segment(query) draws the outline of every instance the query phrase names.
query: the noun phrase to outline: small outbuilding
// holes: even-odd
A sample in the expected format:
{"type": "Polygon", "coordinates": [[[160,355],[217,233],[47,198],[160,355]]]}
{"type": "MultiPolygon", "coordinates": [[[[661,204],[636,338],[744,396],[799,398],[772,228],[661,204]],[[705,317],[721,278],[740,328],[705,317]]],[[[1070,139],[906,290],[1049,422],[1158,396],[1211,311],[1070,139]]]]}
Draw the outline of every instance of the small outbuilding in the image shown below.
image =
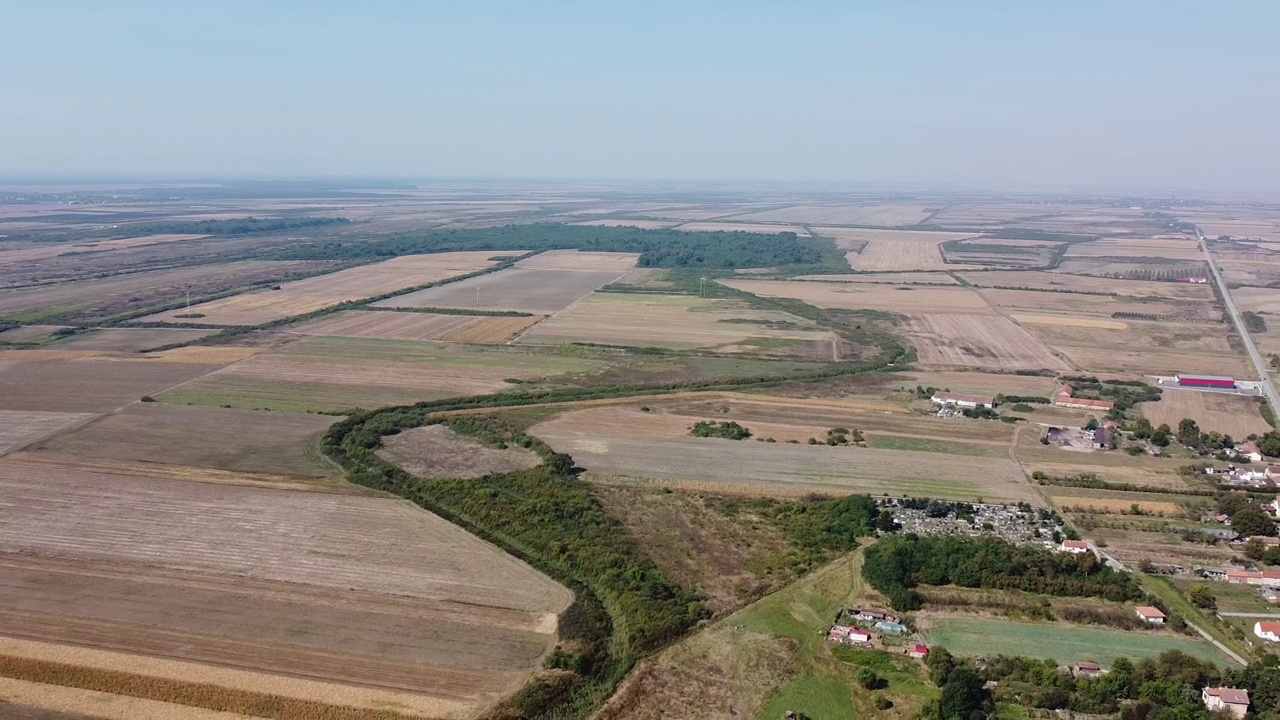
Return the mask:
{"type": "Polygon", "coordinates": [[[1160,609],[1150,606],[1140,606],[1134,609],[1138,617],[1146,623],[1160,625],[1164,624],[1168,618],[1160,609]]]}
{"type": "Polygon", "coordinates": [[[1269,642],[1280,642],[1280,622],[1274,621],[1260,621],[1255,624],[1254,632],[1256,636],[1269,642]]]}

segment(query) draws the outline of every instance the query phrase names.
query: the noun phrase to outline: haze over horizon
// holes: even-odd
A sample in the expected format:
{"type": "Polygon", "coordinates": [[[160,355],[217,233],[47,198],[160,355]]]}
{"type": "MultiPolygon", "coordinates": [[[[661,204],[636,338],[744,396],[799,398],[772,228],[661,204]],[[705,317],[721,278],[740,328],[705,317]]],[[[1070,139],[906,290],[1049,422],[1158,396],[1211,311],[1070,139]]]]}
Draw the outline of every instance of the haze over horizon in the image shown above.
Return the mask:
{"type": "Polygon", "coordinates": [[[6,102],[0,126],[0,176],[353,176],[797,181],[982,186],[1176,187],[1210,190],[1280,190],[1280,95],[1275,88],[1280,52],[1272,40],[1280,6],[1244,1],[1222,7],[1190,2],[1081,3],[1049,6],[1004,2],[966,9],[946,3],[650,4],[376,3],[357,8],[335,3],[222,4],[179,8],[156,2],[124,1],[110,4],[9,5],[0,29],[0,91],[6,102]]]}

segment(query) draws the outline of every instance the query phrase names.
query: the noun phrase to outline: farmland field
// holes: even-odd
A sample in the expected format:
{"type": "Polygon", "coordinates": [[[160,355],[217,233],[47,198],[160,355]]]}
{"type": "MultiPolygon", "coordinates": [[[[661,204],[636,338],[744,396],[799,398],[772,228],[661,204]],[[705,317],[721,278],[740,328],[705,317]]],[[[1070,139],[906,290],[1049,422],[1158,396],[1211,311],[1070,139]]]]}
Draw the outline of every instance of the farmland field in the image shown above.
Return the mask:
{"type": "Polygon", "coordinates": [[[894,377],[900,387],[913,388],[918,385],[925,387],[935,387],[950,391],[994,396],[998,394],[1019,395],[1037,395],[1048,397],[1059,384],[1052,378],[1037,376],[973,372],[928,371],[903,373],[894,377]]]}
{"type": "Polygon", "coordinates": [[[675,226],[674,229],[691,232],[740,232],[769,234],[776,233],[790,232],[802,237],[809,235],[802,227],[794,225],[787,225],[723,222],[690,222],[675,226]]]}
{"type": "Polygon", "coordinates": [[[492,392],[511,386],[506,379],[533,380],[602,369],[603,363],[583,359],[542,355],[514,348],[333,337],[311,337],[250,358],[158,397],[164,402],[279,410],[288,412],[341,411],[492,392]]]}
{"type": "Polygon", "coordinates": [[[346,301],[379,296],[402,289],[427,284],[478,271],[496,264],[495,252],[459,252],[403,256],[372,264],[284,284],[279,289],[242,294],[145,317],[146,322],[191,322],[210,325],[257,325],[292,316],[301,315],[346,301]],[[196,318],[182,318],[178,315],[201,315],[196,318]]]}
{"type": "Polygon", "coordinates": [[[815,233],[834,237],[838,247],[861,251],[847,253],[846,258],[851,268],[860,271],[901,271],[963,269],[970,266],[946,264],[940,248],[941,243],[973,236],[973,234],[915,231],[873,230],[854,230],[835,228],[814,228],[815,233]]]}
{"type": "Polygon", "coordinates": [[[521,261],[511,268],[467,280],[406,294],[375,303],[376,307],[399,308],[441,308],[498,311],[515,311],[553,315],[605,285],[618,281],[634,266],[636,255],[621,253],[556,253],[539,254],[521,261]]]}
{"type": "Polygon", "coordinates": [[[956,655],[990,657],[998,654],[1056,660],[1060,664],[1093,661],[1107,667],[1119,656],[1133,659],[1154,658],[1166,650],[1181,650],[1202,659],[1222,664],[1227,659],[1207,642],[1162,631],[1125,631],[1056,623],[1039,623],[979,618],[930,617],[928,621],[931,626],[926,635],[931,644],[941,645],[956,655]]]}
{"type": "Polygon", "coordinates": [[[492,317],[385,311],[346,311],[290,328],[291,332],[307,335],[361,338],[392,340],[497,343],[506,342],[540,319],[536,317],[492,317]]]}
{"type": "Polygon", "coordinates": [[[47,345],[48,349],[66,349],[129,353],[142,352],[167,345],[191,342],[211,334],[213,330],[166,328],[107,328],[74,335],[47,345]]]}
{"type": "Polygon", "coordinates": [[[904,203],[867,205],[800,205],[784,208],[753,212],[731,216],[732,221],[822,223],[834,225],[849,225],[896,226],[915,225],[931,213],[926,205],[904,203]]]}
{"type": "Polygon", "coordinates": [[[1070,368],[1030,334],[1006,318],[990,315],[933,314],[929,315],[910,315],[905,318],[904,325],[919,354],[920,362],[925,365],[946,366],[966,366],[988,369],[1016,370],[1021,369],[1044,369],[1065,370],[1070,368]]]}
{"type": "Polygon", "coordinates": [[[752,341],[800,346],[806,343],[820,343],[823,358],[831,359],[833,335],[810,322],[786,313],[755,310],[738,301],[709,299],[678,295],[640,294],[611,292],[593,294],[533,328],[523,336],[522,343],[583,342],[627,346],[655,346],[679,349],[736,346],[750,347],[752,341]]]}
{"type": "Polygon", "coordinates": [[[1155,425],[1166,423],[1175,428],[1183,418],[1195,419],[1202,431],[1214,431],[1230,435],[1240,440],[1251,434],[1265,434],[1272,428],[1262,417],[1259,404],[1251,398],[1226,394],[1165,388],[1159,402],[1139,404],[1138,409],[1155,425]]]}
{"type": "Polygon", "coordinates": [[[1066,257],[1070,258],[1091,257],[1151,257],[1190,261],[1202,260],[1204,256],[1194,239],[1180,238],[1123,238],[1121,239],[1106,239],[1074,244],[1067,250],[1066,257]]]}
{"type": "Polygon", "coordinates": [[[819,307],[837,309],[865,309],[899,313],[964,313],[969,314],[990,312],[990,307],[976,291],[959,287],[923,287],[901,286],[890,288],[830,282],[730,279],[718,281],[730,287],[761,296],[794,298],[819,307]]]}
{"type": "MultiPolygon", "coordinates": [[[[842,494],[861,492],[898,494],[970,500],[979,497],[1039,503],[1018,467],[1006,458],[946,457],[947,473],[936,473],[940,457],[936,453],[804,445],[672,436],[676,431],[669,420],[654,420],[667,428],[667,437],[649,437],[640,422],[630,416],[608,426],[596,415],[573,413],[536,425],[530,432],[546,441],[558,451],[568,453],[595,478],[643,479],[664,485],[730,492],[798,497],[812,492],[842,494]]],[[[694,419],[683,420],[684,435],[694,419]]]]}
{"type": "Polygon", "coordinates": [[[96,416],[91,413],[64,413],[29,411],[14,411],[0,410],[0,456],[11,452],[22,446],[35,442],[47,436],[87,422],[96,416]]]}
{"type": "Polygon", "coordinates": [[[110,412],[139,400],[142,396],[155,394],[218,369],[219,365],[141,360],[118,361],[104,360],[81,360],[62,362],[6,362],[0,358],[0,410],[52,411],[57,412],[110,412]]]}
{"type": "Polygon", "coordinates": [[[880,284],[891,284],[910,285],[914,284],[933,285],[959,285],[958,281],[948,273],[942,272],[885,272],[883,273],[863,273],[843,275],[818,275],[796,276],[793,280],[808,280],[817,281],[880,284]]]}
{"type": "Polygon", "coordinates": [[[1061,316],[1061,322],[1045,322],[1037,315],[1028,323],[1024,314],[1012,314],[1037,338],[1065,356],[1080,369],[1093,372],[1133,372],[1141,375],[1195,372],[1214,374],[1249,374],[1248,363],[1230,344],[1226,326],[1163,322],[1122,321],[1061,316]]]}
{"type": "Polygon", "coordinates": [[[1004,289],[981,289],[976,291],[993,308],[1006,308],[1013,312],[1025,312],[1029,314],[1043,314],[1050,313],[1090,317],[1111,318],[1120,313],[1169,322],[1218,322],[1222,317],[1221,311],[1214,303],[1172,300],[1161,298],[1117,298],[1112,296],[1004,289]]]}
{"type": "Polygon", "coordinates": [[[42,319],[64,316],[94,320],[120,313],[153,307],[156,303],[179,300],[189,291],[194,296],[265,282],[276,281],[292,273],[317,271],[335,265],[328,262],[286,261],[243,261],[175,269],[133,273],[100,278],[0,290],[0,317],[34,322],[42,319]]]}
{"type": "Polygon", "coordinates": [[[1210,286],[1179,282],[1163,282],[1136,280],[1125,280],[1046,272],[1002,271],[981,272],[964,272],[959,275],[974,286],[985,287],[1025,288],[1031,290],[1057,290],[1139,297],[1160,297],[1173,299],[1212,302],[1215,297],[1210,286]]]}
{"type": "Polygon", "coordinates": [[[92,241],[70,244],[46,245],[15,250],[0,251],[0,264],[37,261],[72,253],[78,254],[104,252],[119,249],[204,238],[204,235],[162,234],[114,240],[92,241]]]}
{"type": "Polygon", "coordinates": [[[329,416],[261,412],[235,409],[177,406],[158,403],[140,403],[82,428],[35,445],[31,449],[41,453],[87,460],[98,459],[157,464],[203,467],[238,472],[321,477],[334,475],[337,469],[322,459],[316,447],[320,436],[337,419],[329,416]]]}

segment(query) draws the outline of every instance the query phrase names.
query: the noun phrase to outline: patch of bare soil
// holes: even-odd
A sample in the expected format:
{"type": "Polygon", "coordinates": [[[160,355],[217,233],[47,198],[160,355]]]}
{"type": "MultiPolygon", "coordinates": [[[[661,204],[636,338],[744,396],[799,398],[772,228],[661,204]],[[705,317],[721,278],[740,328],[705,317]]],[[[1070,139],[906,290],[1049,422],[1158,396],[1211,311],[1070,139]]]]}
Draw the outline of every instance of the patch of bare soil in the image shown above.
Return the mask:
{"type": "Polygon", "coordinates": [[[435,477],[468,479],[483,477],[490,474],[511,472],[533,468],[540,463],[539,457],[531,451],[520,448],[498,449],[489,447],[476,440],[459,435],[444,425],[431,425],[410,429],[385,439],[383,449],[379,454],[389,461],[420,477],[431,478],[435,477]]]}

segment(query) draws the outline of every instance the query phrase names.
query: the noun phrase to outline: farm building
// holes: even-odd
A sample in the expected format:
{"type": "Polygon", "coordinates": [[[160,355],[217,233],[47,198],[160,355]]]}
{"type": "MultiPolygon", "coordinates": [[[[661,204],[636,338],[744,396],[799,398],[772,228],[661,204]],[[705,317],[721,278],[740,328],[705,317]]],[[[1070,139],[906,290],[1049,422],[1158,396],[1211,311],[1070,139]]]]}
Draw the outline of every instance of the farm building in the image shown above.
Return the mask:
{"type": "Polygon", "coordinates": [[[1247,714],[1250,703],[1248,690],[1229,688],[1215,688],[1205,687],[1202,692],[1202,700],[1206,708],[1212,712],[1224,710],[1237,717],[1242,718],[1247,714]]]}
{"type": "Polygon", "coordinates": [[[1210,388],[1233,389],[1237,387],[1235,379],[1229,376],[1191,375],[1178,374],[1175,379],[1180,386],[1189,387],[1205,387],[1210,388]]]}
{"type": "Polygon", "coordinates": [[[1075,666],[1074,673],[1075,677],[1094,678],[1098,677],[1104,674],[1100,666],[1094,662],[1080,662],[1075,666]]]}
{"type": "Polygon", "coordinates": [[[870,643],[871,639],[871,634],[854,627],[839,625],[834,625],[828,633],[828,640],[839,643],[846,644],[863,644],[870,643]]]}
{"type": "Polygon", "coordinates": [[[1280,642],[1280,622],[1274,621],[1260,621],[1255,624],[1254,632],[1256,636],[1270,642],[1280,642]]]}
{"type": "Polygon", "coordinates": [[[948,405],[971,408],[984,407],[992,408],[996,404],[993,397],[973,395],[960,393],[942,392],[937,392],[931,397],[932,402],[939,405],[948,405]]]}
{"type": "Polygon", "coordinates": [[[1226,581],[1230,584],[1244,584],[1275,588],[1280,588],[1280,571],[1236,570],[1229,570],[1226,575],[1226,581]]]}
{"type": "Polygon", "coordinates": [[[1073,389],[1070,385],[1064,384],[1058,388],[1053,397],[1053,406],[1109,412],[1115,404],[1109,401],[1073,397],[1073,389]]]}
{"type": "Polygon", "coordinates": [[[1162,611],[1157,608],[1149,606],[1140,606],[1135,609],[1137,616],[1145,622],[1151,624],[1164,624],[1166,620],[1166,616],[1162,611]]]}
{"type": "Polygon", "coordinates": [[[1260,591],[1263,599],[1267,602],[1273,604],[1280,603],[1280,591],[1270,588],[1264,588],[1260,591]]]}
{"type": "Polygon", "coordinates": [[[1060,547],[1060,551],[1075,554],[1081,554],[1090,552],[1090,547],[1087,541],[1077,540],[1064,540],[1060,547]]]}
{"type": "Polygon", "coordinates": [[[1251,462],[1262,462],[1263,456],[1256,443],[1250,441],[1236,446],[1235,451],[1237,455],[1247,458],[1251,462]]]}
{"type": "Polygon", "coordinates": [[[874,628],[884,633],[894,635],[902,635],[907,633],[907,628],[899,623],[886,621],[876,622],[874,628]]]}
{"type": "Polygon", "coordinates": [[[917,659],[924,659],[929,654],[929,648],[922,644],[915,644],[908,649],[907,654],[911,657],[917,659]]]}

